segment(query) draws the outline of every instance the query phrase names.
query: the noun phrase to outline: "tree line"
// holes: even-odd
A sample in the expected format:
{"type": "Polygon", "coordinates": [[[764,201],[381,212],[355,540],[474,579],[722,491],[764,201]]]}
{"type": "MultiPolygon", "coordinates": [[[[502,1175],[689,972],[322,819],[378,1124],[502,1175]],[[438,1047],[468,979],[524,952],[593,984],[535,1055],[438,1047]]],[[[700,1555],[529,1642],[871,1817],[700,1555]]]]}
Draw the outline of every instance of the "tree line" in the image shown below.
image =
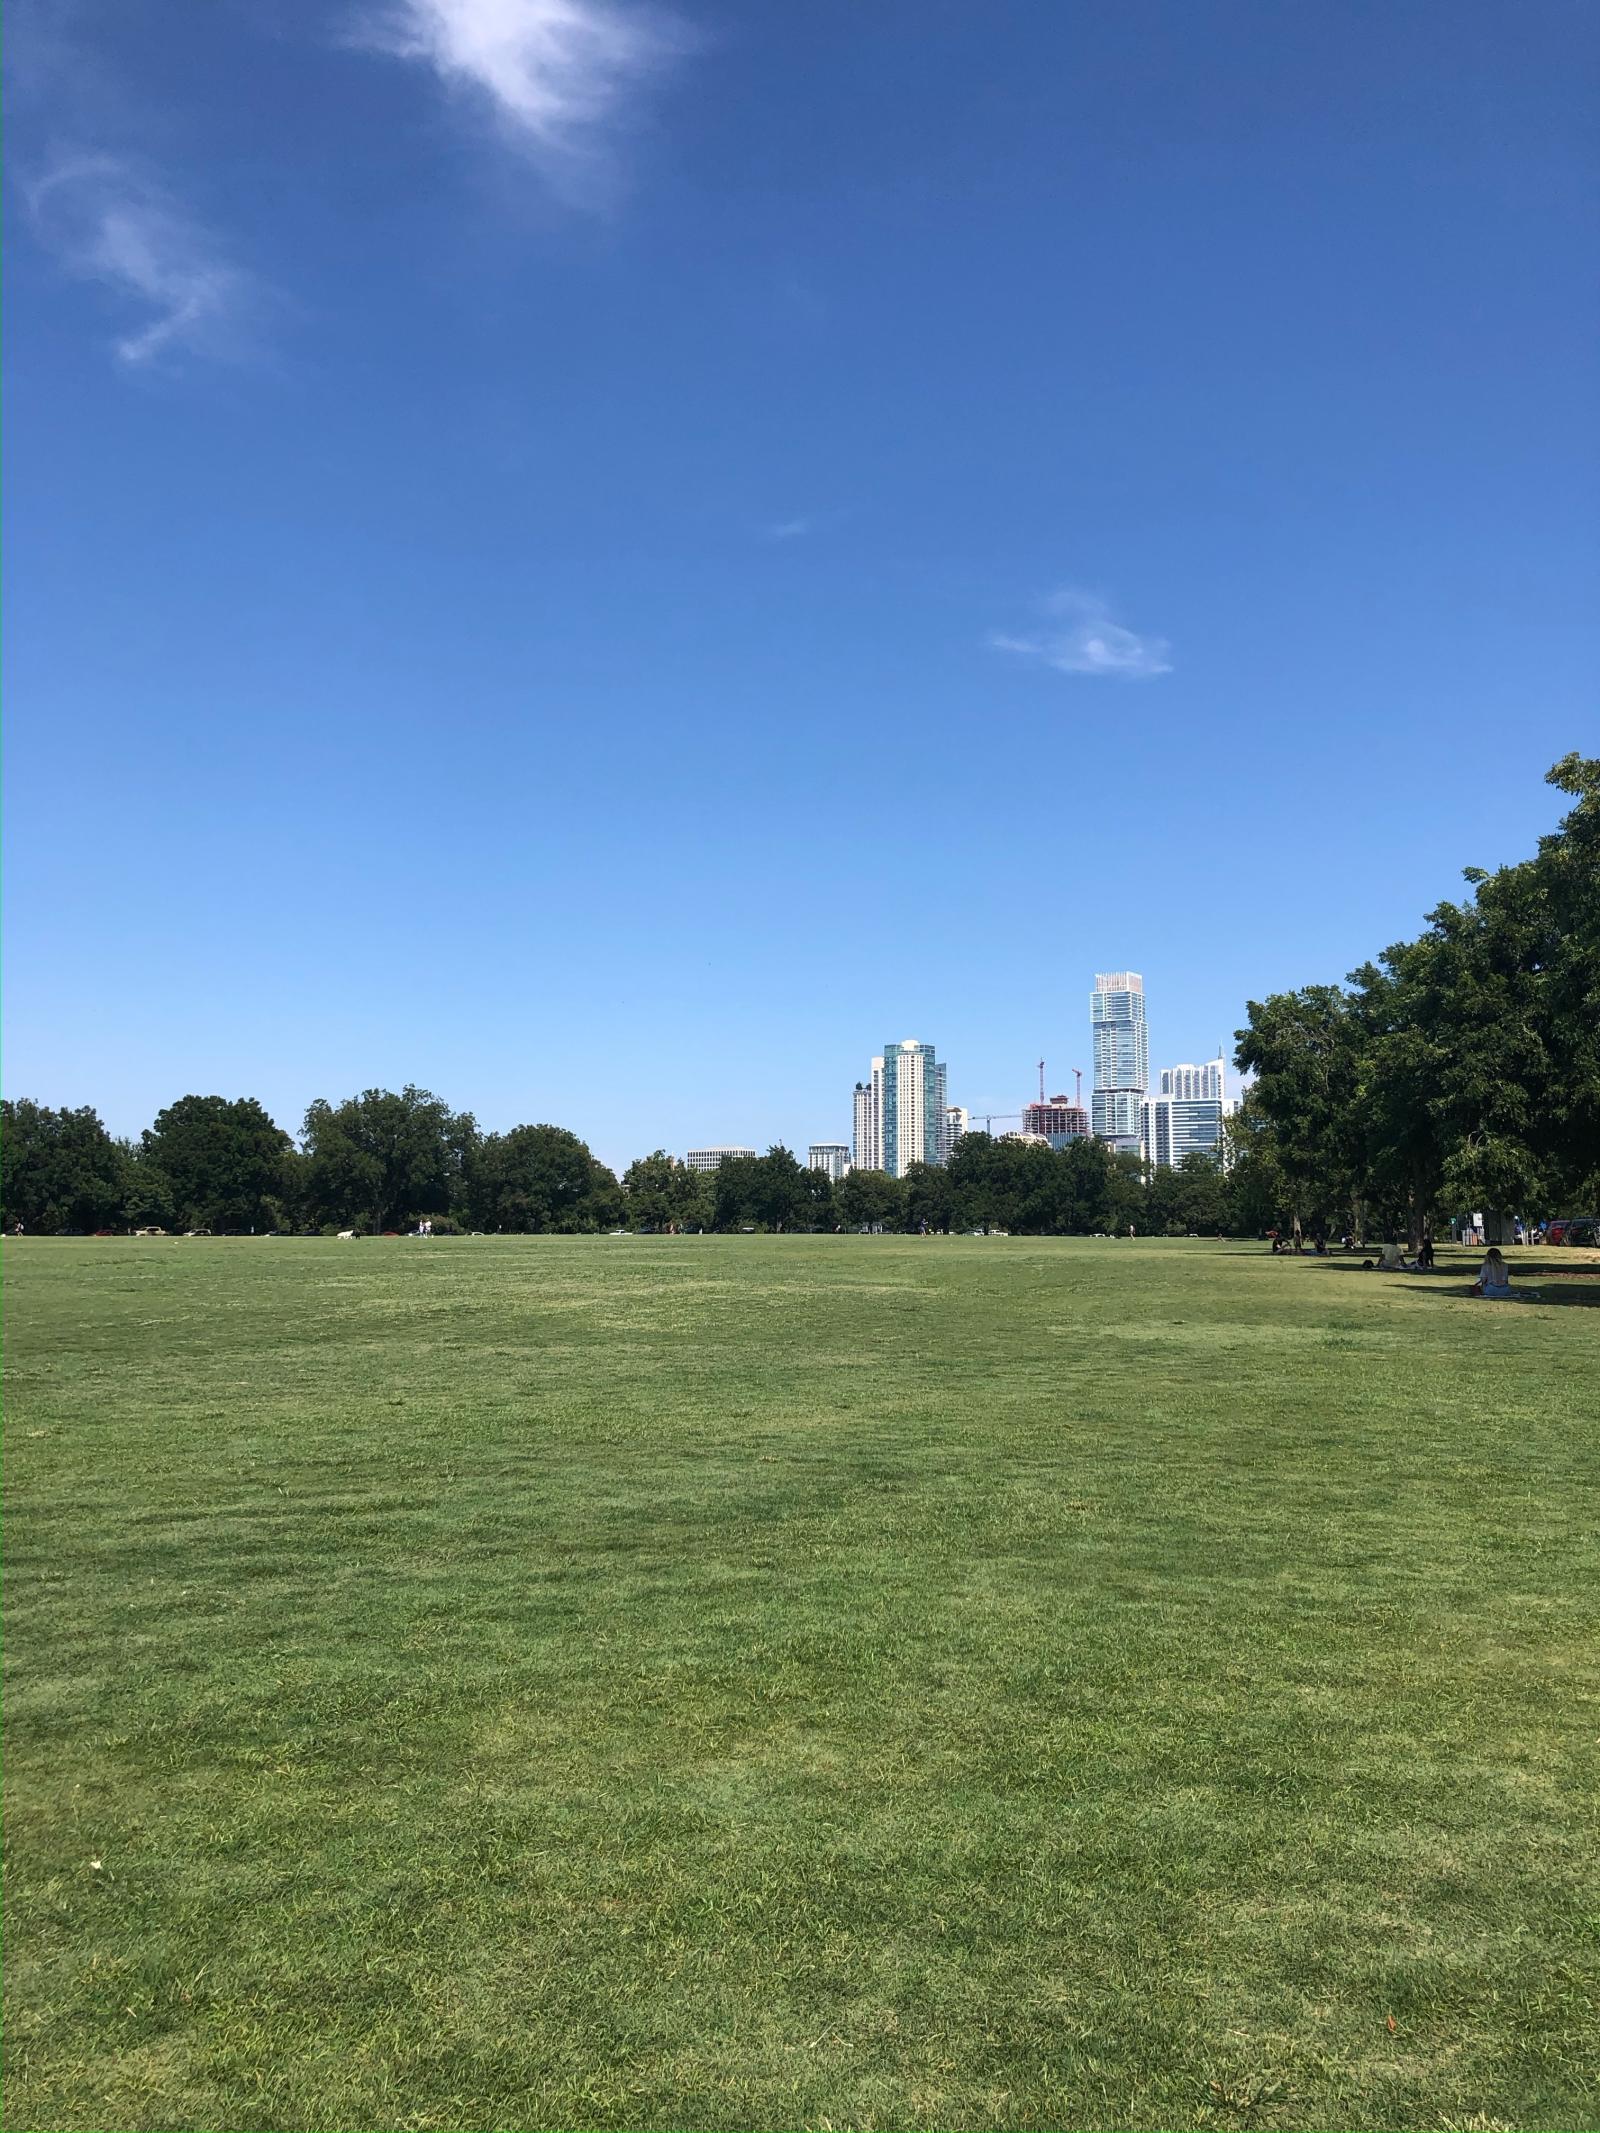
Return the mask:
{"type": "Polygon", "coordinates": [[[217,1233],[405,1230],[426,1217],[437,1230],[586,1233],[622,1226],[660,1230],[1006,1229],[1019,1233],[1258,1234],[1268,1227],[1416,1235],[1451,1212],[1588,1213],[1600,1206],[1600,761],[1570,754],[1548,776],[1577,803],[1531,859],[1490,873],[1468,868],[1471,896],[1432,911],[1418,940],[1396,944],[1337,986],[1313,985],[1250,1004],[1234,1057],[1255,1081],[1227,1128],[1227,1164],[1203,1155],[1146,1176],[1138,1159],[1085,1140],[1059,1149],[972,1133],[943,1168],[914,1165],[902,1179],[855,1170],[837,1185],[780,1145],[701,1173],[659,1150],[614,1175],[573,1132],[544,1123],[490,1133],[425,1089],[377,1090],[309,1106],[297,1145],[253,1098],[189,1095],[166,1107],[138,1139],[114,1139],[92,1108],[54,1110],[26,1099],[0,1106],[0,1207],[7,1225],[45,1234],[156,1227],[217,1233]]]}
{"type": "Polygon", "coordinates": [[[947,1168],[914,1165],[903,1178],[855,1170],[838,1184],[779,1144],[762,1155],[727,1157],[715,1172],[698,1171],[662,1150],[636,1160],[619,1178],[572,1132],[544,1123],[488,1133],[430,1092],[409,1085],[399,1092],[369,1089],[338,1104],[312,1103],[297,1146],[255,1099],[189,1095],[166,1107],[138,1139],[115,1139],[91,1108],[54,1110],[27,1099],[4,1103],[0,1147],[0,1202],[6,1224],[36,1234],[81,1234],[148,1227],[219,1234],[402,1231],[427,1218],[437,1232],[593,1233],[621,1226],[658,1231],[828,1232],[865,1226],[904,1231],[1001,1228],[1023,1233],[1254,1231],[1270,1214],[1212,1160],[1201,1156],[1146,1180],[1137,1159],[1085,1140],[1060,1149],[973,1133],[959,1143],[947,1168]]]}
{"type": "Polygon", "coordinates": [[[320,1098],[307,1110],[298,1147],[255,1099],[189,1095],[164,1108],[137,1141],[112,1137],[93,1109],[53,1110],[27,1099],[0,1105],[0,1201],[7,1224],[43,1233],[146,1227],[229,1234],[400,1230],[428,1217],[439,1228],[528,1231],[590,1230],[616,1225],[624,1209],[619,1182],[576,1135],[552,1125],[519,1125],[504,1133],[488,1132],[426,1090],[409,1085],[399,1092],[371,1088],[336,1105],[320,1098]]]}
{"type": "Polygon", "coordinates": [[[1546,781],[1578,802],[1530,859],[1495,870],[1465,869],[1470,895],[1434,909],[1417,939],[1396,944],[1349,975],[1345,986],[1315,985],[1250,1003],[1234,1056],[1256,1079],[1233,1127],[1235,1166],[1247,1164],[1288,1225],[1411,1236],[1452,1213],[1551,1215],[1600,1207],[1600,761],[1572,753],[1554,766],[1546,781]]]}

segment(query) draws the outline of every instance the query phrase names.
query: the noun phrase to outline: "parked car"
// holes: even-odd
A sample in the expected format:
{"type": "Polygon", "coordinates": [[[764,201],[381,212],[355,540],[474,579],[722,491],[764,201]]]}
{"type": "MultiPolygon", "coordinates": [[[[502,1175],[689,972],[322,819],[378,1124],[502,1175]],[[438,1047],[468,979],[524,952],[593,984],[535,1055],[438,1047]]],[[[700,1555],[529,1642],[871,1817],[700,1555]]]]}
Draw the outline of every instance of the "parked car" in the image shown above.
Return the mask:
{"type": "Polygon", "coordinates": [[[1600,1217],[1575,1217],[1551,1226],[1551,1231],[1547,1241],[1575,1247],[1592,1249],[1600,1245],[1600,1217]]]}

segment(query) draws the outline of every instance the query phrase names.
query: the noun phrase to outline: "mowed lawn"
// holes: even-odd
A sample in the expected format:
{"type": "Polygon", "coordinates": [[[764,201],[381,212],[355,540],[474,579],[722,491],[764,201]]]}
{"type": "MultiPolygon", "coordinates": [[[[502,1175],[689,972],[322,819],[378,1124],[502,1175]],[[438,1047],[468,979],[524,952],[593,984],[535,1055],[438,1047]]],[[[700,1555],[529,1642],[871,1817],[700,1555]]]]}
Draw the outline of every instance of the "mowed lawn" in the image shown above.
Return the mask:
{"type": "Polygon", "coordinates": [[[857,1238],[44,1242],[7,1248],[7,2126],[11,2128],[1586,2127],[1600,2124],[1597,1975],[1600,1707],[1600,1279],[1576,1253],[1542,1304],[1469,1301],[1463,1275],[1419,1281],[1215,1244],[857,1238]]]}

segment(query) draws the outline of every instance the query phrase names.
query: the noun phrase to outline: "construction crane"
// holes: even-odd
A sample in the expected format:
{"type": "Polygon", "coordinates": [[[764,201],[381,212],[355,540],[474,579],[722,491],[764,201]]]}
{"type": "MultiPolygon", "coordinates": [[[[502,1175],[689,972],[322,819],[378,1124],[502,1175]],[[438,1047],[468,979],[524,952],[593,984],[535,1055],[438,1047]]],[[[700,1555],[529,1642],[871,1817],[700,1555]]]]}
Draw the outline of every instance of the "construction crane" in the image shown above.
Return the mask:
{"type": "Polygon", "coordinates": [[[1042,1057],[1038,1064],[1039,1086],[1039,1102],[1042,1106],[1046,1101],[1046,1062],[1042,1057]]]}
{"type": "Polygon", "coordinates": [[[1020,1118],[1023,1114],[979,1114],[973,1113],[974,1118],[982,1118],[984,1131],[989,1134],[993,1123],[997,1119],[1003,1121],[1020,1118]]]}

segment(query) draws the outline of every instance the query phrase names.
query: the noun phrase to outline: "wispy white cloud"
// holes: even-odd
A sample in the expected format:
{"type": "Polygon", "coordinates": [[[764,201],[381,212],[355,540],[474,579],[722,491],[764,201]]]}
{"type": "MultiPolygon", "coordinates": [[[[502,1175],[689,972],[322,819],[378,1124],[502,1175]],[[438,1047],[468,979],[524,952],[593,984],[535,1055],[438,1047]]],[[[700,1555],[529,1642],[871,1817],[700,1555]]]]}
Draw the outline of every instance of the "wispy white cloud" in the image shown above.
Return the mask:
{"type": "Polygon", "coordinates": [[[771,542],[784,542],[804,537],[816,529],[817,521],[813,516],[805,515],[772,523],[763,528],[762,539],[771,542]]]}
{"type": "Polygon", "coordinates": [[[213,239],[147,175],[127,161],[107,156],[86,156],[60,161],[27,188],[27,200],[40,237],[71,273],[106,285],[143,309],[142,322],[114,340],[116,355],[128,365],[141,366],[180,349],[213,357],[241,354],[240,319],[252,286],[250,278],[227,261],[213,239]]]}
{"type": "Polygon", "coordinates": [[[1062,673],[1130,679],[1155,677],[1172,671],[1168,642],[1160,637],[1142,635],[1113,620],[1102,595],[1069,586],[1056,592],[1044,603],[1049,625],[1031,636],[992,633],[988,641],[993,649],[1027,657],[1062,673]]]}
{"type": "Polygon", "coordinates": [[[583,190],[603,166],[604,127],[618,117],[629,89],[684,48],[684,34],[667,16],[640,6],[617,5],[615,0],[394,0],[386,11],[367,18],[368,41],[398,56],[428,64],[446,85],[465,91],[490,112],[510,140],[537,156],[563,190],[583,190]]]}

